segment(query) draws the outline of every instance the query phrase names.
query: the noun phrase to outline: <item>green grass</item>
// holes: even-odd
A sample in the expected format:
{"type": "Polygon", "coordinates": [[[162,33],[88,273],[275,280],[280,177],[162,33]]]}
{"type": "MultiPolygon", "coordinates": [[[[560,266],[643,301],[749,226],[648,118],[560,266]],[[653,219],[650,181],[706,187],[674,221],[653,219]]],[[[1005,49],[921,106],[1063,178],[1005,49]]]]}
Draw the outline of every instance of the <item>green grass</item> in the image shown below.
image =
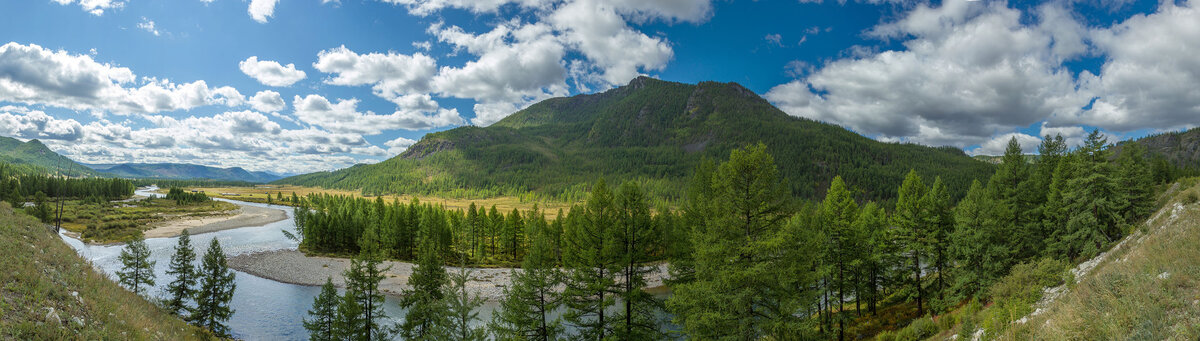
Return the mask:
{"type": "Polygon", "coordinates": [[[125,290],[95,270],[45,226],[29,216],[16,212],[6,203],[0,202],[0,249],[5,250],[0,264],[0,339],[11,340],[179,340],[212,339],[205,331],[187,324],[144,299],[125,290]]]}
{"type": "Polygon", "coordinates": [[[63,228],[72,232],[80,233],[81,238],[87,241],[99,243],[122,242],[132,239],[136,234],[149,228],[152,223],[184,217],[200,217],[229,214],[232,210],[236,210],[238,206],[226,202],[214,201],[201,203],[179,204],[172,200],[160,199],[148,199],[119,203],[86,203],[82,201],[69,201],[65,204],[63,212],[63,228]]]}

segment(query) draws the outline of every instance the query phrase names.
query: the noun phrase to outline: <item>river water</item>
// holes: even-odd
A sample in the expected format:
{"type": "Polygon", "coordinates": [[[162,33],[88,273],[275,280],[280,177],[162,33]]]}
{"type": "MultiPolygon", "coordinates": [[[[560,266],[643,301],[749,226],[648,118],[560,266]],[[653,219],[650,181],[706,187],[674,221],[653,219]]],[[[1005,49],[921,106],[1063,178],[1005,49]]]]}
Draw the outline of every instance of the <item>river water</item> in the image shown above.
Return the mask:
{"type": "MultiPolygon", "coordinates": [[[[301,324],[321,287],[297,285],[262,278],[236,270],[236,289],[231,303],[234,313],[228,323],[234,337],[250,340],[305,340],[308,334],[301,324]]],[[[297,249],[298,243],[285,237],[282,231],[286,229],[292,232],[296,231],[291,207],[218,199],[241,205],[264,207],[283,210],[287,213],[288,219],[261,226],[232,229],[191,236],[191,243],[197,254],[197,266],[212,239],[216,238],[220,243],[227,257],[265,251],[297,249]]],[[[74,238],[61,234],[63,240],[97,268],[115,281],[116,271],[122,267],[118,259],[123,245],[88,245],[74,238]]],[[[177,237],[147,239],[146,243],[151,251],[151,260],[155,261],[156,286],[147,292],[151,297],[165,298],[164,288],[173,278],[166,273],[174,247],[177,243],[177,237]]],[[[385,312],[393,322],[399,322],[405,311],[399,307],[399,298],[388,296],[384,305],[385,312]]],[[[493,302],[488,302],[479,310],[481,321],[488,321],[497,304],[493,302]]],[[[138,190],[135,194],[147,196],[155,194],[148,190],[138,190]]]]}

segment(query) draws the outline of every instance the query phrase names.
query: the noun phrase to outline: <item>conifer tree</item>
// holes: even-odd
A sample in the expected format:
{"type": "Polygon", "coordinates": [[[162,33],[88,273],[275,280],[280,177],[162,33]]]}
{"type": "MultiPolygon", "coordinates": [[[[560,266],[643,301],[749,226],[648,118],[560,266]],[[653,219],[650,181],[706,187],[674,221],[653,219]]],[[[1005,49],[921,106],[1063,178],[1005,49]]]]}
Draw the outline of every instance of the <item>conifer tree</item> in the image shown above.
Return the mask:
{"type": "Polygon", "coordinates": [[[646,284],[646,277],[650,270],[642,265],[651,261],[651,254],[655,239],[648,201],[640,186],[633,182],[627,182],[621,186],[615,200],[616,218],[616,229],[613,235],[618,259],[613,270],[617,272],[620,280],[614,292],[621,300],[620,311],[616,314],[613,335],[619,340],[647,340],[662,338],[655,313],[661,308],[661,302],[652,295],[643,290],[646,284]]]}
{"type": "Polygon", "coordinates": [[[1011,264],[1011,252],[1001,240],[1008,238],[1002,226],[1004,222],[998,212],[994,200],[977,179],[972,184],[966,195],[954,209],[955,224],[951,239],[950,254],[957,264],[952,289],[958,299],[982,298],[983,290],[1000,278],[1011,264]]]}
{"type": "Polygon", "coordinates": [[[935,281],[936,287],[937,311],[952,306],[954,302],[944,301],[945,279],[945,274],[950,263],[950,237],[954,227],[954,216],[948,190],[939,175],[935,180],[933,185],[926,194],[922,204],[928,211],[925,224],[927,228],[927,235],[925,248],[929,253],[932,268],[937,277],[935,281]]]}
{"type": "Polygon", "coordinates": [[[508,215],[504,222],[503,234],[504,238],[504,245],[513,261],[519,260],[519,251],[523,237],[524,224],[520,213],[518,209],[514,208],[508,215]]]}
{"type": "Polygon", "coordinates": [[[988,183],[988,191],[994,195],[995,203],[1004,206],[1006,215],[1002,217],[1012,229],[1013,236],[1009,239],[1009,248],[1015,251],[1017,256],[1022,259],[1029,258],[1037,254],[1042,248],[1042,241],[1038,236],[1038,228],[1035,224],[1039,222],[1031,212],[1035,211],[1032,203],[1038,201],[1034,198],[1039,194],[1031,187],[1036,184],[1030,180],[1030,170],[1021,147],[1016,138],[1012,137],[1009,141],[1005,153],[997,170],[988,183]]]}
{"type": "Polygon", "coordinates": [[[918,315],[924,315],[924,302],[922,280],[923,267],[922,262],[926,252],[925,248],[928,231],[925,225],[928,220],[928,209],[922,206],[922,200],[925,196],[927,189],[922,180],[914,170],[910,170],[899,190],[893,221],[896,226],[894,239],[896,243],[900,245],[901,250],[908,255],[905,266],[911,273],[909,288],[917,300],[918,315]]]}
{"type": "Polygon", "coordinates": [[[351,260],[350,268],[345,271],[344,275],[346,283],[346,294],[355,300],[360,314],[357,319],[356,330],[351,331],[350,337],[362,340],[378,340],[388,338],[391,331],[391,326],[382,325],[379,321],[387,321],[387,316],[383,309],[384,297],[379,288],[379,283],[385,278],[384,273],[391,267],[381,267],[383,257],[377,233],[373,228],[364,232],[359,242],[360,248],[358,256],[351,260]]]}
{"type": "Polygon", "coordinates": [[[418,339],[442,337],[436,333],[445,329],[447,311],[443,301],[445,296],[442,290],[448,282],[448,277],[442,262],[441,252],[433,238],[429,237],[429,233],[424,233],[419,242],[418,255],[418,261],[408,281],[409,288],[403,291],[403,298],[400,303],[403,308],[407,309],[405,319],[401,327],[403,336],[407,339],[418,339]]]}
{"type": "Polygon", "coordinates": [[[667,302],[667,306],[675,315],[675,320],[690,337],[697,339],[783,339],[802,338],[812,330],[797,313],[811,305],[803,289],[810,287],[812,283],[801,281],[810,278],[813,254],[804,254],[812,250],[812,245],[802,246],[795,241],[811,234],[809,230],[784,227],[792,212],[788,187],[781,182],[772,157],[768,154],[763,144],[732,151],[729,160],[718,167],[711,178],[713,190],[711,204],[712,213],[707,226],[693,232],[695,276],[690,282],[676,285],[674,294],[667,302]]]}
{"type": "Polygon", "coordinates": [[[1146,152],[1144,147],[1135,140],[1124,144],[1116,162],[1118,167],[1116,176],[1120,193],[1124,200],[1119,201],[1123,205],[1120,207],[1122,216],[1126,223],[1133,224],[1149,215],[1153,209],[1154,199],[1154,182],[1150,171],[1150,167],[1145,157],[1146,152]]]}
{"type": "MultiPolygon", "coordinates": [[[[837,297],[837,307],[838,311],[844,311],[843,306],[846,294],[854,289],[852,265],[858,262],[860,239],[852,225],[858,214],[858,206],[851,196],[840,176],[835,176],[819,209],[819,221],[823,228],[823,236],[825,240],[824,255],[828,281],[827,290],[837,297]]],[[[844,339],[845,319],[849,318],[844,314],[837,314],[838,339],[844,339]]]]}
{"type": "Polygon", "coordinates": [[[120,284],[124,285],[136,294],[140,295],[144,293],[142,286],[154,287],[155,283],[155,275],[153,269],[156,262],[148,259],[151,253],[143,236],[140,232],[135,235],[134,239],[128,242],[121,252],[119,259],[123,266],[121,270],[117,272],[120,284]]]}
{"type": "Polygon", "coordinates": [[[196,253],[190,244],[190,236],[188,230],[184,229],[178,239],[174,254],[172,255],[167,273],[175,278],[168,285],[166,289],[169,296],[165,306],[172,314],[179,315],[187,309],[186,301],[194,295],[193,285],[197,282],[195,264],[196,253]]]}
{"type": "Polygon", "coordinates": [[[868,309],[873,315],[876,311],[877,304],[882,297],[879,291],[886,277],[889,252],[887,233],[887,219],[886,212],[874,202],[868,202],[862,207],[854,223],[855,232],[860,238],[862,250],[859,262],[856,268],[859,278],[855,292],[856,301],[866,300],[868,309]]]}
{"type": "Polygon", "coordinates": [[[308,314],[311,319],[307,318],[303,320],[303,326],[309,333],[309,340],[314,341],[331,341],[340,340],[342,336],[337,334],[335,326],[338,316],[339,297],[337,291],[332,282],[331,278],[327,278],[327,282],[322,286],[321,293],[314,300],[312,308],[308,310],[308,314]]]}
{"type": "Polygon", "coordinates": [[[547,239],[547,232],[530,230],[530,247],[520,269],[514,269],[509,285],[504,289],[504,297],[500,303],[500,308],[496,310],[489,325],[499,340],[513,340],[517,339],[546,341],[558,339],[563,332],[563,327],[560,318],[550,318],[553,313],[562,303],[560,294],[554,289],[562,280],[562,275],[555,266],[554,256],[547,239]]]}
{"type": "Polygon", "coordinates": [[[690,282],[694,279],[695,270],[694,263],[694,252],[691,242],[692,234],[704,229],[711,214],[712,190],[712,175],[716,167],[712,159],[702,158],[689,182],[681,215],[680,228],[668,232],[663,235],[664,242],[667,246],[666,251],[666,257],[669,262],[669,270],[670,276],[667,281],[671,285],[690,282]]]}
{"type": "Polygon", "coordinates": [[[199,273],[201,281],[195,297],[196,307],[191,310],[189,318],[194,324],[208,329],[218,336],[227,337],[230,329],[224,324],[232,315],[234,311],[229,305],[232,300],[236,286],[235,279],[235,273],[226,265],[226,258],[217,239],[213,238],[203,258],[199,273]]]}
{"type": "Polygon", "coordinates": [[[565,264],[568,269],[563,294],[564,301],[570,309],[565,314],[565,319],[578,328],[581,339],[603,339],[611,335],[613,321],[605,310],[615,302],[613,296],[607,295],[615,284],[615,273],[611,270],[618,261],[616,257],[617,247],[612,236],[615,232],[616,214],[613,195],[602,178],[593,187],[592,193],[583,209],[582,217],[578,223],[569,225],[566,233],[568,249],[564,257],[565,264]]]}
{"type": "Polygon", "coordinates": [[[363,315],[363,311],[355,292],[348,290],[338,300],[336,318],[333,325],[333,334],[335,339],[342,340],[360,340],[362,332],[365,328],[366,324],[363,315]]]}
{"type": "Polygon", "coordinates": [[[1117,186],[1115,166],[1109,161],[1110,153],[1106,139],[1095,129],[1076,152],[1079,156],[1079,174],[1068,181],[1063,197],[1068,215],[1065,229],[1066,235],[1062,241],[1067,247],[1067,256],[1073,259],[1080,257],[1091,257],[1103,250],[1108,243],[1118,239],[1121,235],[1121,227],[1124,222],[1120,209],[1124,204],[1117,186]]]}
{"type": "Polygon", "coordinates": [[[435,334],[445,335],[454,340],[467,341],[481,341],[487,338],[487,330],[483,327],[473,327],[472,324],[479,319],[478,308],[483,305],[484,299],[477,293],[473,295],[468,292],[467,283],[472,280],[472,271],[465,267],[465,261],[459,268],[448,275],[448,281],[443,292],[449,295],[445,298],[445,303],[448,321],[445,325],[446,330],[435,334]]]}

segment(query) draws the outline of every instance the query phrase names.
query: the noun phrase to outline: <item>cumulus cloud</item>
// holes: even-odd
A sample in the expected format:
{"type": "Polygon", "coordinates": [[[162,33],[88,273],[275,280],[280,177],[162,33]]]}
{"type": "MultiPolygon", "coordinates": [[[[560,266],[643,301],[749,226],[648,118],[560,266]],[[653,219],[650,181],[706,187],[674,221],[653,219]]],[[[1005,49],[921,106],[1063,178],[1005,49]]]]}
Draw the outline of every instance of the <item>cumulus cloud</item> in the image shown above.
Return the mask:
{"type": "Polygon", "coordinates": [[[249,103],[253,109],[262,112],[273,113],[282,111],[288,106],[279,93],[271,90],[265,90],[258,92],[249,99],[249,103]]]}
{"type": "Polygon", "coordinates": [[[409,147],[416,143],[418,141],[402,137],[397,138],[386,142],[383,144],[388,148],[386,153],[393,155],[397,155],[405,151],[409,147]]]}
{"type": "Polygon", "coordinates": [[[0,135],[17,137],[27,139],[53,139],[69,141],[76,141],[83,137],[84,131],[83,126],[73,118],[64,120],[55,118],[41,111],[32,110],[28,111],[0,110],[0,135]]]}
{"type": "Polygon", "coordinates": [[[268,18],[272,17],[278,0],[251,0],[247,10],[252,19],[260,23],[267,23],[268,18]]]}
{"type": "Polygon", "coordinates": [[[306,74],[304,71],[296,69],[294,64],[282,65],[277,61],[258,60],[257,56],[252,56],[240,62],[239,63],[239,69],[245,74],[253,78],[264,85],[279,87],[284,87],[289,86],[305,78],[306,74]]]}
{"type": "Polygon", "coordinates": [[[0,46],[0,101],[43,105],[78,110],[107,111],[119,114],[144,113],[189,109],[209,105],[237,106],[245,103],[244,97],[233,87],[209,87],[205,81],[200,80],[189,83],[174,83],[164,79],[144,78],[141,82],[130,69],[97,62],[89,55],[76,55],[63,51],[53,51],[34,44],[24,45],[11,42],[0,46]]]}
{"type": "Polygon", "coordinates": [[[394,53],[371,53],[359,54],[343,46],[318,52],[318,60],[312,66],[321,72],[334,74],[325,80],[326,84],[349,86],[371,85],[375,95],[402,105],[401,99],[406,95],[423,94],[430,91],[429,82],[436,70],[435,59],[420,53],[409,55],[394,53]]]}
{"type": "Polygon", "coordinates": [[[399,110],[389,115],[379,115],[370,111],[359,112],[357,108],[359,101],[355,99],[339,99],[335,104],[321,95],[309,95],[304,97],[294,96],[293,103],[296,117],[302,122],[321,127],[335,133],[345,133],[369,135],[375,135],[385,131],[398,129],[417,130],[463,124],[463,120],[456,110],[438,109],[430,111],[399,110]]]}
{"type": "Polygon", "coordinates": [[[1047,29],[1049,20],[1069,22],[1070,18],[1045,9],[1039,18],[1041,26],[1023,24],[1020,10],[1006,8],[1003,2],[988,4],[957,0],[946,2],[940,7],[919,6],[897,22],[880,25],[868,34],[885,39],[905,39],[903,51],[889,51],[832,61],[807,76],[771,89],[765,96],[789,114],[845,125],[859,132],[884,139],[963,147],[985,142],[995,134],[1031,125],[1053,115],[1066,115],[1087,104],[1088,99],[1077,92],[1074,77],[1060,62],[1084,52],[1078,45],[1079,36],[1064,33],[1069,23],[1054,23],[1056,30],[1047,29]]]}
{"type": "Polygon", "coordinates": [[[1041,138],[1021,133],[1009,133],[996,136],[986,142],[983,143],[978,147],[966,152],[971,155],[1003,155],[1007,148],[1008,144],[1011,139],[1015,138],[1021,147],[1023,154],[1036,153],[1038,145],[1042,142],[1041,138]]]}
{"type": "Polygon", "coordinates": [[[69,5],[76,2],[84,11],[97,16],[103,15],[106,10],[123,8],[126,2],[125,0],[51,0],[61,5],[69,5]]]}

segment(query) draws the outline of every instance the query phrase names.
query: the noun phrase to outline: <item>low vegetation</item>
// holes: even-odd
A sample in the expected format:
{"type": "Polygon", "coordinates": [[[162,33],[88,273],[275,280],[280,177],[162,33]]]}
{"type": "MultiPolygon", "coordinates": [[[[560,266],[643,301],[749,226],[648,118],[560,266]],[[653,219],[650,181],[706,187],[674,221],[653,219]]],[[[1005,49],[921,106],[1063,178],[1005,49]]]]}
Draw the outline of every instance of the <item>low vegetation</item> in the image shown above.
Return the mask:
{"type": "Polygon", "coordinates": [[[174,219],[194,217],[204,217],[229,214],[237,209],[237,205],[219,201],[180,203],[175,200],[160,198],[147,198],[126,202],[89,202],[85,200],[70,200],[65,203],[62,216],[63,228],[72,232],[79,233],[82,239],[89,242],[102,243],[121,242],[130,240],[154,223],[174,219]]]}
{"type": "Polygon", "coordinates": [[[6,250],[0,260],[0,339],[31,340],[64,340],[73,339],[96,340],[187,340],[212,338],[205,331],[188,325],[157,306],[117,285],[108,277],[99,273],[44,225],[33,218],[15,211],[6,203],[0,203],[0,249],[6,250]]]}

